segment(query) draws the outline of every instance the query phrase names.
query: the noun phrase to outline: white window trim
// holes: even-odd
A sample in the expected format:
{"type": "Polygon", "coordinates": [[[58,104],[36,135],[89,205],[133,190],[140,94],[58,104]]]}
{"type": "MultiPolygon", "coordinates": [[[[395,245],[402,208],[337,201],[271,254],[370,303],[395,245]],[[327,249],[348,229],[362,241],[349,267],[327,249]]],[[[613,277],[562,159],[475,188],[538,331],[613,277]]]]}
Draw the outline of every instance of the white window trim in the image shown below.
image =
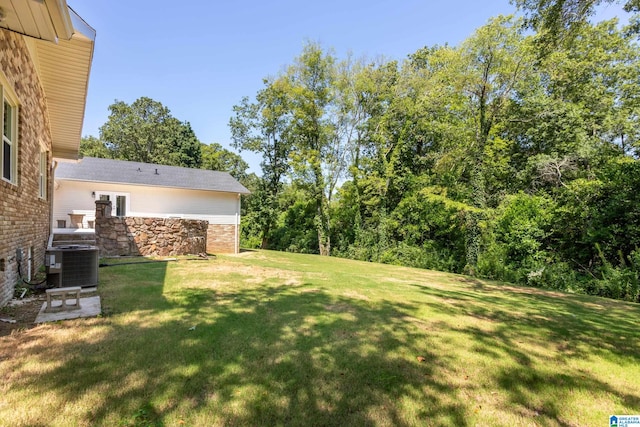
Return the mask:
{"type": "Polygon", "coordinates": [[[0,155],[0,179],[13,185],[17,185],[18,157],[19,144],[18,141],[18,127],[19,105],[17,98],[10,88],[6,79],[0,73],[0,119],[0,132],[2,136],[2,141],[0,155]],[[11,132],[12,134],[10,139],[4,136],[4,107],[5,99],[11,107],[13,111],[11,118],[11,132]],[[5,142],[11,146],[10,173],[11,179],[4,178],[4,146],[5,142]]]}

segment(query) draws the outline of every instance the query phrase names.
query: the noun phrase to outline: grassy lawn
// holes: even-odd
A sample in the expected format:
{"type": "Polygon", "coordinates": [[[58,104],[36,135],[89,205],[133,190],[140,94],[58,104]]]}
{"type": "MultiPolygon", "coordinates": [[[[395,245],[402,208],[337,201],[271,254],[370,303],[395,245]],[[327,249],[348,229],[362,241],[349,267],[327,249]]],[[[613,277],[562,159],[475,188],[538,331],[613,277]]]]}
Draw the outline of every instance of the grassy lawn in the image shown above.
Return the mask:
{"type": "Polygon", "coordinates": [[[0,426],[201,426],[233,425],[440,426],[606,426],[610,414],[640,414],[640,306],[621,302],[511,286],[442,273],[313,256],[258,251],[213,259],[107,267],[100,270],[103,317],[48,324],[0,339],[0,426]]]}

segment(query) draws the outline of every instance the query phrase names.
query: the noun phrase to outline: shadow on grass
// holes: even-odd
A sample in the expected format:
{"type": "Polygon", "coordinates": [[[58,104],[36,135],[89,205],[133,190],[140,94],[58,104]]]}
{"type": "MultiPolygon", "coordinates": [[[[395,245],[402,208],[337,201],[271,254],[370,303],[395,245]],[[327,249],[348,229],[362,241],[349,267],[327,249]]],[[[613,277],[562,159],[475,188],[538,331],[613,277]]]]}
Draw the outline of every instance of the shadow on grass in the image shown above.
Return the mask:
{"type": "MultiPolygon", "coordinates": [[[[598,357],[619,364],[638,365],[640,335],[633,321],[640,315],[640,307],[562,294],[554,296],[534,289],[505,287],[474,281],[444,289],[415,284],[420,297],[403,303],[347,297],[326,291],[316,283],[287,284],[271,277],[267,284],[228,288],[184,283],[166,287],[166,264],[149,265],[112,267],[104,275],[103,302],[108,318],[70,326],[78,338],[51,344],[47,330],[18,349],[11,370],[24,374],[12,376],[7,391],[26,390],[38,396],[56,396],[52,407],[32,408],[46,415],[62,413],[65,405],[92,395],[91,403],[84,402],[70,424],[135,426],[188,425],[443,425],[474,425],[481,404],[498,409],[494,419],[499,426],[500,411],[538,425],[574,425],[580,421],[568,419],[565,408],[577,392],[594,396],[613,395],[628,410],[640,407],[638,394],[617,390],[594,373],[581,370],[573,362],[598,357]],[[454,346],[496,362],[497,368],[487,370],[492,378],[464,378],[486,361],[473,359],[474,367],[467,367],[454,346]],[[34,376],[21,363],[22,358],[47,367],[46,375],[34,376]],[[493,391],[499,396],[486,405],[482,399],[492,399],[493,391]],[[433,318],[415,314],[427,310],[433,318]]],[[[65,425],[61,414],[53,424],[65,425]]]]}
{"type": "MultiPolygon", "coordinates": [[[[447,362],[445,357],[419,343],[415,327],[403,319],[416,308],[408,304],[372,303],[332,295],[307,283],[299,285],[254,286],[235,291],[183,287],[172,290],[163,289],[165,270],[161,265],[136,266],[140,279],[106,295],[105,301],[114,315],[105,320],[105,332],[97,338],[79,338],[75,343],[48,347],[44,341],[28,350],[43,359],[64,361],[42,377],[25,376],[13,383],[12,388],[35,390],[42,395],[54,393],[59,402],[73,402],[89,392],[104,396],[75,424],[104,425],[120,419],[120,425],[161,425],[183,419],[194,425],[432,425],[467,425],[465,405],[458,403],[455,388],[438,377],[437,370],[447,362]],[[128,311],[140,313],[137,320],[124,323],[116,321],[128,311]],[[426,358],[422,364],[415,356],[426,358]]],[[[115,284],[118,266],[112,268],[115,284]]]]}
{"type": "MultiPolygon", "coordinates": [[[[539,422],[565,426],[576,425],[561,412],[577,393],[587,393],[593,396],[607,396],[631,413],[640,408],[640,395],[616,388],[586,370],[577,367],[572,362],[588,361],[596,357],[620,366],[638,366],[640,362],[640,331],[637,326],[637,320],[640,316],[640,305],[589,297],[551,292],[530,288],[484,284],[480,282],[462,279],[461,282],[470,286],[468,290],[442,290],[415,284],[419,291],[435,299],[428,303],[430,310],[454,316],[458,319],[466,318],[469,322],[454,329],[470,342],[474,351],[485,354],[503,365],[495,374],[494,381],[507,396],[511,405],[524,417],[535,418],[539,422]]],[[[608,414],[603,414],[602,420],[607,420],[608,414]]]]}

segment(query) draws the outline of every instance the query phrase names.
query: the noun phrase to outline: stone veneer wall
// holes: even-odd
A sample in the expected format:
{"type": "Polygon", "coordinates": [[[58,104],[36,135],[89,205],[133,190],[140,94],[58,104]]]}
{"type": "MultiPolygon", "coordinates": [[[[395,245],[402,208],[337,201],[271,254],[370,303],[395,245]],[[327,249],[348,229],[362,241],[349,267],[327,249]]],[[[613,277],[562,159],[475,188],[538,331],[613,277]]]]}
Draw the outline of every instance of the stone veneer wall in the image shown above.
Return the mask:
{"type": "Polygon", "coordinates": [[[235,239],[238,235],[236,232],[236,226],[232,224],[209,224],[207,231],[207,253],[235,253],[237,248],[239,247],[239,242],[235,239]]]}
{"type": "Polygon", "coordinates": [[[141,255],[169,256],[206,253],[207,221],[170,218],[113,217],[110,215],[112,202],[96,201],[96,214],[95,227],[96,241],[102,256],[118,256],[141,255]]]}
{"type": "MultiPolygon", "coordinates": [[[[4,305],[12,298],[15,285],[19,281],[16,254],[16,249],[22,249],[24,256],[21,265],[22,272],[26,275],[28,267],[27,254],[30,247],[33,251],[32,271],[37,271],[44,263],[44,255],[50,230],[49,226],[51,187],[51,170],[48,171],[47,181],[49,185],[46,199],[39,198],[39,160],[41,148],[50,153],[52,144],[45,97],[34,65],[22,36],[0,28],[0,71],[7,80],[18,98],[17,185],[12,184],[0,179],[0,306],[4,305]]],[[[51,161],[51,153],[47,160],[51,161]]]]}

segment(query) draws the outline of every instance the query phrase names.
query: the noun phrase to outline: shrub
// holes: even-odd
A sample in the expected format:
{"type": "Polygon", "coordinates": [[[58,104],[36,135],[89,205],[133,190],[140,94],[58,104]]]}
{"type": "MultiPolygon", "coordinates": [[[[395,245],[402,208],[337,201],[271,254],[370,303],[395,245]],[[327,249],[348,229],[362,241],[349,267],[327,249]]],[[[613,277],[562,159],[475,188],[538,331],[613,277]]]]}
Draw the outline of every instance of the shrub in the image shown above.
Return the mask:
{"type": "Polygon", "coordinates": [[[606,260],[600,248],[597,246],[602,262],[600,274],[602,278],[596,281],[596,290],[598,295],[612,298],[635,302],[640,302],[640,251],[635,250],[625,259],[620,253],[620,264],[616,267],[606,260]]]}

